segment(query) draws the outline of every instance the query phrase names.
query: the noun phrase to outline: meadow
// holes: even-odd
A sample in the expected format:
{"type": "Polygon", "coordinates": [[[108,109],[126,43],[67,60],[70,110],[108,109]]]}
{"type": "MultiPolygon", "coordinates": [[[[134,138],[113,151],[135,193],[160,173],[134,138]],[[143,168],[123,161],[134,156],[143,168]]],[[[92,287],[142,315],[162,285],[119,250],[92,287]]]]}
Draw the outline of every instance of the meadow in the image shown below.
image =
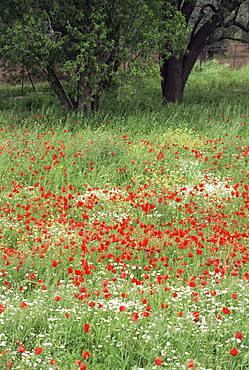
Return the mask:
{"type": "Polygon", "coordinates": [[[196,369],[201,370],[249,370],[249,268],[249,163],[249,67],[236,70],[207,61],[200,72],[197,65],[187,84],[184,105],[162,105],[160,97],[160,82],[157,76],[147,80],[137,89],[130,84],[123,92],[113,87],[103,95],[99,112],[87,115],[73,114],[65,116],[46,84],[37,85],[38,95],[27,85],[24,89],[25,95],[20,98],[21,87],[2,85],[0,89],[0,290],[0,369],[27,370],[160,370],[196,369]]]}

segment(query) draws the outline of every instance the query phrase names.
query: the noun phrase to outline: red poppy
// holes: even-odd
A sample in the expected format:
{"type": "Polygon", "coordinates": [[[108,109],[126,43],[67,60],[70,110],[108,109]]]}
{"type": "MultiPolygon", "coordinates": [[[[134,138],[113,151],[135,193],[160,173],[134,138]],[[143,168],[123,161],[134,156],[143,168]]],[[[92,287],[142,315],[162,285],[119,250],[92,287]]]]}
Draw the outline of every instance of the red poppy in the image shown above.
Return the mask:
{"type": "Polygon", "coordinates": [[[121,306],[119,307],[119,311],[123,312],[121,311],[126,311],[128,308],[125,306],[121,306]]]}
{"type": "Polygon", "coordinates": [[[187,367],[191,369],[194,369],[194,361],[193,360],[189,360],[187,363],[187,367]]]}
{"type": "Polygon", "coordinates": [[[139,318],[139,314],[137,312],[133,312],[131,315],[131,319],[133,322],[137,322],[139,318]]]}
{"type": "Polygon", "coordinates": [[[35,354],[39,355],[40,354],[42,353],[43,349],[44,348],[39,347],[34,349],[35,354]]]}
{"type": "Polygon", "coordinates": [[[147,317],[151,316],[150,315],[150,313],[148,312],[142,312],[142,316],[147,317]]]}
{"type": "Polygon", "coordinates": [[[28,308],[28,306],[25,302],[21,302],[20,304],[20,308],[28,308]]]}
{"type": "Polygon", "coordinates": [[[83,325],[83,330],[87,333],[93,330],[91,329],[89,323],[88,325],[87,323],[83,325]]]}
{"type": "Polygon", "coordinates": [[[239,353],[238,349],[234,347],[230,350],[230,354],[234,356],[237,356],[239,353]]]}
{"type": "Polygon", "coordinates": [[[224,314],[230,314],[231,312],[228,308],[224,307],[223,306],[222,311],[224,314]]]}
{"type": "Polygon", "coordinates": [[[183,312],[178,312],[176,313],[178,317],[182,317],[183,316],[183,312]]]}
{"type": "Polygon", "coordinates": [[[243,335],[241,333],[237,332],[235,334],[235,338],[239,339],[243,338],[243,335]]]}
{"type": "Polygon", "coordinates": [[[161,304],[161,308],[168,308],[169,306],[169,305],[165,303],[161,303],[160,306],[161,304]]]}
{"type": "Polygon", "coordinates": [[[22,345],[18,347],[17,351],[21,353],[25,352],[26,350],[26,348],[22,345]]]}
{"type": "Polygon", "coordinates": [[[87,358],[89,358],[91,356],[89,352],[87,351],[82,351],[82,357],[87,358]]]}
{"type": "Polygon", "coordinates": [[[163,366],[162,365],[163,362],[161,357],[158,357],[154,359],[155,364],[159,366],[163,366]]]}

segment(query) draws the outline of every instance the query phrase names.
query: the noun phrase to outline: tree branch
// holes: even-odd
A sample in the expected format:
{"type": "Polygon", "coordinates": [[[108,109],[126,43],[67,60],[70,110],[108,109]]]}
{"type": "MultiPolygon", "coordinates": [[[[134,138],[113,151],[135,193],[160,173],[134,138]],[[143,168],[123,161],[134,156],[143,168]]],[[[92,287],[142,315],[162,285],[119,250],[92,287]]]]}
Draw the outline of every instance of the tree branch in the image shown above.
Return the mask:
{"type": "Polygon", "coordinates": [[[185,1],[184,0],[183,5],[181,1],[180,0],[178,10],[180,10],[185,17],[187,25],[188,23],[190,18],[195,7],[195,5],[193,1],[187,1],[189,0],[185,1]]]}
{"type": "Polygon", "coordinates": [[[211,10],[215,13],[219,12],[218,11],[218,10],[213,4],[209,3],[202,5],[201,8],[201,12],[203,12],[205,8],[211,8],[211,10]]]}
{"type": "Polygon", "coordinates": [[[248,41],[244,39],[228,36],[222,36],[224,37],[220,37],[215,39],[211,39],[206,42],[205,46],[209,45],[213,43],[218,42],[225,40],[229,40],[241,42],[247,44],[249,44],[249,41],[248,41]]]}
{"type": "MultiPolygon", "coordinates": [[[[235,21],[231,24],[231,25],[235,26],[239,28],[245,32],[249,32],[249,20],[246,26],[239,22],[235,21]]],[[[230,27],[230,25],[228,25],[224,24],[224,27],[230,27]]]]}
{"type": "Polygon", "coordinates": [[[212,11],[216,14],[218,13],[218,9],[214,8],[216,7],[211,4],[212,3],[208,3],[203,5],[200,7],[200,14],[194,25],[192,32],[192,35],[194,35],[201,21],[204,17],[205,16],[205,12],[204,9],[207,8],[211,8],[212,11]]]}

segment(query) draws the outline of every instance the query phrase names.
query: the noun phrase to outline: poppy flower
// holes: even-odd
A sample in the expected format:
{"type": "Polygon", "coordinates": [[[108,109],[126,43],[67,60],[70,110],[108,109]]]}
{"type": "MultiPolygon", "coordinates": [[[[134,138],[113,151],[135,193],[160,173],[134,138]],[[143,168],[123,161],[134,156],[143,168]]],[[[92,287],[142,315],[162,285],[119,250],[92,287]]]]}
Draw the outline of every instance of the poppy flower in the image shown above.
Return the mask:
{"type": "Polygon", "coordinates": [[[35,354],[40,355],[42,353],[43,349],[44,348],[39,347],[34,349],[35,354]]]}
{"type": "Polygon", "coordinates": [[[241,333],[237,332],[235,334],[235,338],[239,339],[243,338],[243,335],[241,333]]]}
{"type": "Polygon", "coordinates": [[[231,312],[228,308],[224,307],[223,306],[222,311],[224,314],[230,314],[231,312]]]}
{"type": "Polygon", "coordinates": [[[194,369],[194,361],[193,360],[189,360],[187,363],[187,367],[190,369],[194,369]]]}
{"type": "Polygon", "coordinates": [[[162,365],[163,362],[161,357],[158,357],[154,359],[155,364],[159,366],[163,366],[162,365]]]}
{"type": "Polygon", "coordinates": [[[26,348],[22,345],[18,347],[17,351],[21,353],[25,352],[26,350],[26,348]]]}
{"type": "Polygon", "coordinates": [[[238,349],[234,347],[230,350],[230,354],[234,356],[237,356],[239,353],[238,349]]]}
{"type": "Polygon", "coordinates": [[[87,358],[89,358],[91,356],[89,352],[87,351],[82,351],[82,357],[87,358]]]}
{"type": "Polygon", "coordinates": [[[128,310],[127,309],[127,307],[125,306],[120,306],[119,309],[120,312],[128,310]]]}
{"type": "Polygon", "coordinates": [[[83,325],[83,330],[87,333],[93,330],[91,329],[89,323],[88,325],[87,323],[83,325]]]}
{"type": "Polygon", "coordinates": [[[20,308],[28,308],[28,306],[25,302],[21,302],[20,304],[20,308]]]}
{"type": "Polygon", "coordinates": [[[131,315],[131,319],[133,322],[137,322],[139,318],[139,314],[137,312],[133,312],[131,315]]]}
{"type": "Polygon", "coordinates": [[[5,305],[1,304],[0,305],[0,313],[3,313],[5,309],[5,305]]]}
{"type": "Polygon", "coordinates": [[[150,315],[150,313],[148,312],[142,312],[142,316],[147,317],[151,316],[150,315]]]}
{"type": "Polygon", "coordinates": [[[183,316],[183,312],[178,312],[176,313],[178,317],[182,317],[183,316]]]}
{"type": "Polygon", "coordinates": [[[160,306],[161,304],[161,308],[168,308],[169,306],[169,305],[165,303],[161,303],[160,306]]]}
{"type": "Polygon", "coordinates": [[[141,303],[144,304],[148,304],[148,300],[144,298],[142,300],[141,298],[141,303]]]}

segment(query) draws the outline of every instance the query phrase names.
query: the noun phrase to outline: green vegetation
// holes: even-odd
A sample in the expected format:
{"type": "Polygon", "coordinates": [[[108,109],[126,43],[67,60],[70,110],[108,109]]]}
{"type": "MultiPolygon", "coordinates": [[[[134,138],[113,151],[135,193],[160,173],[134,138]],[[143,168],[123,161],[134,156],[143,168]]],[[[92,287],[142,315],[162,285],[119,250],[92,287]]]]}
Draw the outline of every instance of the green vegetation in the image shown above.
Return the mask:
{"type": "Polygon", "coordinates": [[[237,71],[210,61],[203,65],[202,72],[197,65],[187,84],[184,104],[160,104],[160,82],[156,79],[145,79],[143,85],[136,89],[131,85],[122,90],[117,87],[106,90],[100,101],[99,112],[65,114],[45,84],[37,85],[40,94],[35,94],[30,86],[25,86],[24,96],[20,97],[21,87],[0,86],[0,110],[0,291],[0,368],[19,370],[78,370],[176,370],[180,369],[211,370],[244,370],[249,368],[248,314],[249,248],[248,211],[249,203],[249,128],[249,99],[248,94],[249,66],[237,71]]]}

